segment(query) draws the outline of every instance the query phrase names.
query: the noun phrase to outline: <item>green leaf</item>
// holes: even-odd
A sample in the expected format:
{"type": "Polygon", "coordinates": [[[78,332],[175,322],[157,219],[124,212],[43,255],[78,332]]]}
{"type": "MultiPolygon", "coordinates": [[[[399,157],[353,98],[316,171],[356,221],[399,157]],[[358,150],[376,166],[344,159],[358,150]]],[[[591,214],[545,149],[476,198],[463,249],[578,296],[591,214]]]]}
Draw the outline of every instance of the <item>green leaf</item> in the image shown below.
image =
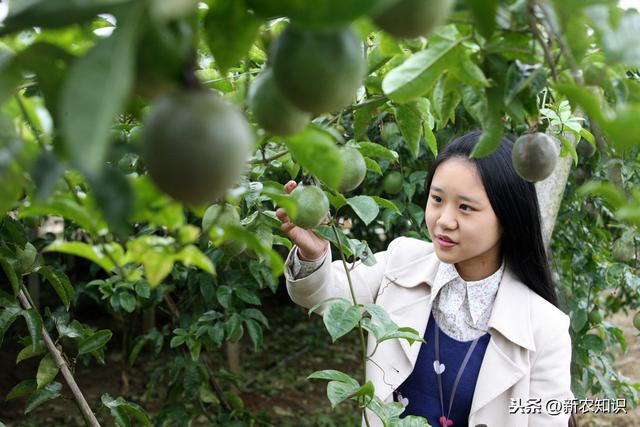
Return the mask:
{"type": "Polygon", "coordinates": [[[244,241],[249,248],[253,249],[257,254],[262,254],[274,277],[278,277],[282,274],[284,262],[282,258],[272,247],[268,247],[253,233],[239,226],[232,226],[224,230],[224,239],[244,241]]]}
{"type": "Polygon", "coordinates": [[[127,291],[123,291],[118,293],[118,300],[120,305],[126,312],[131,313],[135,310],[136,306],[136,300],[135,296],[131,293],[127,291]]]}
{"type": "Polygon", "coordinates": [[[195,266],[213,275],[215,272],[214,266],[210,258],[201,251],[197,246],[193,245],[188,245],[175,254],[175,260],[179,261],[188,266],[195,266]]]}
{"type": "Polygon", "coordinates": [[[474,86],[464,85],[460,88],[462,101],[466,111],[471,115],[476,122],[481,123],[483,122],[488,110],[486,94],[484,90],[474,86]]]}
{"type": "Polygon", "coordinates": [[[216,65],[223,73],[238,63],[247,53],[255,40],[262,21],[246,8],[243,0],[216,0],[210,8],[204,21],[206,40],[215,60],[216,65]]]}
{"type": "Polygon", "coordinates": [[[68,278],[65,273],[56,270],[49,266],[42,266],[36,269],[36,272],[45,278],[52,286],[67,310],[69,309],[70,303],[74,296],[75,292],[68,278]]]}
{"type": "Polygon", "coordinates": [[[254,345],[254,351],[257,351],[260,346],[261,348],[263,341],[263,334],[262,329],[256,321],[252,319],[246,319],[245,322],[250,338],[254,345]]]}
{"type": "MultiPolygon", "coordinates": [[[[354,138],[357,140],[361,140],[366,139],[366,135],[367,129],[372,118],[377,109],[386,102],[385,99],[381,99],[374,102],[369,103],[356,109],[354,113],[354,138]]],[[[368,58],[371,58],[371,53],[368,58]]]]}
{"type": "MultiPolygon", "coordinates": [[[[10,98],[16,91],[16,89],[21,80],[20,68],[12,53],[4,45],[0,47],[0,105],[4,104],[6,100],[10,98]]],[[[0,25],[0,32],[2,31],[2,27],[0,25]]]]}
{"type": "MultiPolygon", "coordinates": [[[[0,159],[3,159],[0,163],[0,190],[0,215],[4,215],[5,212],[13,207],[15,202],[20,196],[24,182],[23,171],[20,163],[23,154],[23,142],[15,135],[15,128],[13,122],[0,113],[0,159]]],[[[2,83],[3,76],[0,69],[0,87],[2,83]]],[[[0,55],[0,62],[3,60],[0,55]]],[[[0,91],[0,98],[2,93],[0,91]]]]}
{"type": "Polygon", "coordinates": [[[447,68],[451,68],[462,59],[461,39],[452,40],[436,38],[425,50],[415,53],[399,66],[387,73],[382,82],[382,88],[385,94],[392,100],[399,103],[407,102],[425,95],[433,86],[440,76],[447,68]]]}
{"type": "Polygon", "coordinates": [[[39,364],[36,377],[37,383],[37,388],[41,389],[52,382],[58,374],[59,370],[58,366],[53,358],[50,353],[47,353],[41,360],[39,364]]]}
{"type": "Polygon", "coordinates": [[[621,208],[625,203],[625,198],[622,192],[613,184],[609,182],[597,181],[589,181],[578,188],[577,193],[582,196],[589,195],[602,197],[605,202],[615,209],[621,208]]]}
{"type": "Polygon", "coordinates": [[[257,305],[261,305],[260,297],[250,290],[246,288],[237,288],[234,290],[239,299],[247,303],[257,305]]]}
{"type": "Polygon", "coordinates": [[[486,116],[482,122],[483,132],[478,142],[470,156],[472,158],[481,158],[493,152],[500,145],[504,130],[501,119],[502,115],[500,108],[500,101],[496,88],[487,89],[488,108],[486,116]]]}
{"type": "Polygon", "coordinates": [[[110,409],[111,414],[115,419],[117,424],[121,427],[131,426],[129,416],[133,416],[146,427],[151,427],[151,422],[149,417],[145,410],[140,405],[127,401],[121,397],[114,399],[107,392],[101,396],[101,400],[104,406],[110,409]]]}
{"type": "Polygon", "coordinates": [[[461,64],[458,66],[451,69],[449,71],[454,74],[456,78],[467,85],[479,87],[488,87],[490,84],[481,68],[476,63],[468,54],[462,57],[461,64]]]}
{"type": "Polygon", "coordinates": [[[60,127],[64,142],[73,164],[79,169],[90,175],[97,174],[105,161],[109,140],[109,131],[117,113],[122,110],[132,87],[134,78],[134,56],[141,27],[140,23],[146,2],[131,2],[123,14],[117,15],[118,25],[110,37],[101,40],[84,56],[78,59],[70,68],[60,95],[60,127]]]}
{"type": "Polygon", "coordinates": [[[97,331],[91,335],[81,340],[78,346],[78,355],[81,355],[93,352],[99,350],[105,346],[112,336],[112,332],[107,329],[97,331]]]}
{"type": "Polygon", "coordinates": [[[306,379],[319,379],[332,380],[345,383],[357,386],[358,384],[357,380],[346,374],[340,371],[334,370],[328,370],[316,371],[306,377],[306,379]]]}
{"type": "Polygon", "coordinates": [[[31,339],[32,343],[32,347],[35,351],[37,345],[42,341],[42,320],[39,314],[35,308],[31,308],[22,311],[22,316],[24,317],[31,339]]]}
{"type": "Polygon", "coordinates": [[[134,210],[134,197],[132,187],[130,183],[123,173],[119,169],[109,166],[104,166],[98,175],[89,179],[95,200],[111,230],[125,237],[129,229],[128,222],[134,210]]]}
{"type": "Polygon", "coordinates": [[[373,196],[373,200],[380,206],[387,208],[399,214],[401,214],[401,212],[397,205],[391,201],[378,196],[373,196]]]}
{"type": "Polygon", "coordinates": [[[52,382],[43,388],[35,391],[28,400],[25,406],[24,414],[27,414],[37,407],[46,402],[59,396],[62,388],[61,384],[57,382],[52,382]]]}
{"type": "Polygon", "coordinates": [[[28,395],[32,393],[36,390],[36,379],[27,379],[22,381],[13,387],[7,394],[4,401],[7,401],[24,396],[28,395]]]}
{"type": "Polygon", "coordinates": [[[24,347],[18,354],[16,358],[16,364],[20,363],[21,361],[26,360],[33,357],[41,355],[46,351],[43,341],[40,341],[34,346],[30,344],[24,347]]]}
{"type": "Polygon", "coordinates": [[[333,342],[353,329],[358,323],[361,317],[360,307],[351,305],[345,301],[338,300],[329,305],[328,309],[323,313],[323,321],[325,326],[332,338],[333,342]]]}
{"type": "Polygon", "coordinates": [[[45,203],[33,202],[21,206],[19,212],[19,218],[53,215],[57,215],[73,222],[95,236],[100,228],[104,227],[104,222],[95,217],[95,212],[92,212],[84,206],[79,204],[68,196],[55,196],[45,203]]]}
{"type": "Polygon", "coordinates": [[[393,163],[397,163],[399,156],[397,152],[390,150],[382,145],[375,143],[367,141],[358,142],[358,149],[361,153],[364,156],[380,158],[389,160],[393,163]]]}
{"type": "Polygon", "coordinates": [[[100,13],[112,12],[121,4],[129,2],[131,0],[101,0],[68,2],[70,0],[31,0],[27,1],[12,1],[9,12],[0,29],[0,36],[20,30],[33,27],[55,28],[92,19],[100,13]]]}
{"type": "Polygon", "coordinates": [[[17,317],[21,314],[22,311],[19,306],[15,305],[10,305],[12,306],[7,306],[0,310],[0,345],[1,345],[5,334],[8,329],[13,323],[17,317]]]}
{"type": "Polygon", "coordinates": [[[454,111],[461,99],[459,87],[463,85],[451,74],[447,74],[439,79],[433,91],[431,106],[437,121],[437,129],[442,129],[450,119],[453,123],[455,118],[454,111]]]}
{"type": "Polygon", "coordinates": [[[382,169],[381,169],[379,164],[374,160],[368,157],[364,157],[365,163],[367,170],[371,171],[379,175],[382,175],[382,169]]]}
{"type": "Polygon", "coordinates": [[[578,309],[578,310],[571,313],[571,327],[573,331],[577,333],[582,330],[586,323],[587,323],[588,317],[586,310],[582,309],[578,309]]]}
{"type": "Polygon", "coordinates": [[[358,384],[354,385],[336,381],[330,381],[327,386],[327,395],[333,409],[339,404],[356,393],[359,388],[358,384]]]}
{"type": "Polygon", "coordinates": [[[420,145],[419,146],[422,129],[422,116],[418,108],[417,103],[413,102],[399,105],[394,107],[394,112],[398,126],[407,145],[414,159],[418,157],[420,145]]]}
{"type": "Polygon", "coordinates": [[[315,125],[310,125],[302,131],[297,134],[286,139],[286,144],[295,160],[304,168],[334,189],[340,184],[344,168],[342,159],[338,148],[332,135],[327,131],[315,125]]]}
{"type": "Polygon", "coordinates": [[[362,221],[367,225],[373,221],[377,216],[379,212],[379,208],[377,203],[372,197],[368,196],[353,196],[355,197],[347,198],[347,202],[362,221]]]}
{"type": "Polygon", "coordinates": [[[60,88],[66,73],[68,65],[75,57],[70,54],[59,46],[44,42],[36,42],[16,55],[16,62],[23,68],[35,73],[38,85],[44,96],[45,105],[50,114],[54,117],[58,117],[58,111],[57,111],[60,88]]]}
{"type": "Polygon", "coordinates": [[[545,86],[547,77],[545,68],[540,64],[531,65],[525,64],[521,64],[517,61],[509,67],[506,78],[504,101],[505,105],[510,104],[520,92],[528,88],[528,92],[531,96],[536,94],[545,86]]]}
{"type": "Polygon", "coordinates": [[[55,241],[43,249],[43,252],[59,252],[82,257],[87,259],[97,264],[107,272],[111,272],[115,267],[113,263],[104,253],[103,248],[111,252],[111,254],[117,258],[122,256],[122,249],[119,244],[113,243],[101,246],[95,245],[93,246],[83,242],[75,242],[55,241]]]}
{"type": "Polygon", "coordinates": [[[564,157],[562,153],[567,153],[571,154],[573,160],[574,166],[577,166],[578,162],[578,156],[575,148],[573,144],[565,138],[562,134],[558,134],[557,137],[561,142],[562,144],[562,150],[561,157],[564,157]]]}
{"type": "Polygon", "coordinates": [[[216,292],[216,296],[218,301],[223,307],[227,309],[231,308],[232,304],[232,288],[223,285],[218,288],[216,292]]]}
{"type": "Polygon", "coordinates": [[[18,276],[11,262],[6,258],[0,255],[0,266],[3,270],[8,280],[11,285],[14,295],[18,295],[20,290],[21,280],[18,276]]]}
{"type": "Polygon", "coordinates": [[[481,35],[486,38],[490,38],[494,31],[496,26],[496,21],[498,4],[498,0],[484,0],[480,1],[476,0],[465,0],[466,5],[470,9],[476,23],[476,27],[481,35]]]}

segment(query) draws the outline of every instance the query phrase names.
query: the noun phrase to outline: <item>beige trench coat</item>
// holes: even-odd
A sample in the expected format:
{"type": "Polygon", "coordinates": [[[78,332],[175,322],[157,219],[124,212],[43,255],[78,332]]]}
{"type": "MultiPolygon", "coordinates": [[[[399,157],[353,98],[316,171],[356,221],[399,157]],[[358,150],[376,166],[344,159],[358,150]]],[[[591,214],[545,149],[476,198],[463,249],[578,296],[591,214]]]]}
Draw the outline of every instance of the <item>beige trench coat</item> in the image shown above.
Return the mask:
{"type": "MultiPolygon", "coordinates": [[[[474,393],[468,422],[470,427],[485,423],[488,427],[567,426],[570,414],[568,410],[557,410],[554,416],[546,410],[546,402],[554,399],[561,402],[575,398],[570,389],[570,366],[572,350],[568,316],[527,287],[505,266],[488,325],[491,337],[482,362],[474,393]],[[520,399],[524,406],[529,399],[541,399],[539,414],[535,405],[528,411],[510,411],[511,398],[520,399]]],[[[431,287],[440,262],[431,243],[408,237],[400,237],[389,243],[387,250],[376,253],[377,264],[370,266],[357,262],[350,273],[358,303],[377,303],[386,309],[392,319],[400,326],[412,327],[423,337],[432,305],[431,287]]],[[[395,339],[382,342],[366,366],[366,377],[375,385],[375,394],[385,402],[393,401],[393,391],[400,386],[413,370],[421,343],[408,344],[406,340],[395,339]]],[[[332,263],[331,256],[327,256],[322,266],[307,277],[295,281],[286,269],[285,275],[288,294],[295,303],[308,308],[330,297],[341,297],[352,301],[341,259],[332,263]]],[[[382,422],[374,413],[367,411],[371,426],[382,426],[382,422]]],[[[369,355],[375,346],[375,337],[369,336],[367,345],[369,355]]],[[[321,315],[325,305],[315,312],[321,315]]],[[[292,251],[286,259],[289,264],[292,251]]]]}

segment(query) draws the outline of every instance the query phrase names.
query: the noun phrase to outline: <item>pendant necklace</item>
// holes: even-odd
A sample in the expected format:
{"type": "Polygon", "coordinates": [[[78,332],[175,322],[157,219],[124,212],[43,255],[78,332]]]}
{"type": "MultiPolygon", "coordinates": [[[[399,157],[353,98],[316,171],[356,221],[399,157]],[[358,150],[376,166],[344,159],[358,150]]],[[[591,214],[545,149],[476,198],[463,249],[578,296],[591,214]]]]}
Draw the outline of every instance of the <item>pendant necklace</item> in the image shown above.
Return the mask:
{"type": "Polygon", "coordinates": [[[471,355],[479,339],[479,337],[473,340],[468,350],[458,371],[454,382],[449,401],[448,411],[446,417],[444,413],[443,392],[441,376],[445,369],[445,364],[440,364],[439,351],[439,328],[434,316],[435,344],[435,353],[436,359],[434,362],[434,369],[437,375],[438,384],[441,408],[441,416],[439,420],[441,427],[448,427],[453,425],[453,420],[449,418],[451,411],[454,397],[459,381],[471,355]]]}

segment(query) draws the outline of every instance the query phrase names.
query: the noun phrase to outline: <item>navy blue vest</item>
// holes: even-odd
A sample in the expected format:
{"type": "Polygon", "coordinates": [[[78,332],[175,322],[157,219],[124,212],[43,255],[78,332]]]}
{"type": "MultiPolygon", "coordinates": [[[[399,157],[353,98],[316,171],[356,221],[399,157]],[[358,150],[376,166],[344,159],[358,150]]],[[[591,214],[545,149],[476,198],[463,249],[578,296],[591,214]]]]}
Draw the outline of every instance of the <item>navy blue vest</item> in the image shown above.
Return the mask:
{"type": "MultiPolygon", "coordinates": [[[[417,415],[426,418],[433,427],[440,427],[439,419],[442,414],[436,374],[433,365],[435,358],[434,327],[435,319],[431,312],[424,337],[426,343],[422,343],[413,371],[400,387],[394,393],[394,400],[398,401],[398,393],[409,400],[401,419],[408,415],[417,415]]],[[[481,336],[465,368],[458,385],[449,417],[454,422],[453,427],[462,427],[468,425],[468,419],[478,375],[485,352],[490,339],[488,331],[485,335],[481,336]]],[[[440,362],[446,366],[442,378],[444,415],[447,416],[452,387],[459,368],[472,341],[457,341],[440,330],[439,337],[440,362]]]]}

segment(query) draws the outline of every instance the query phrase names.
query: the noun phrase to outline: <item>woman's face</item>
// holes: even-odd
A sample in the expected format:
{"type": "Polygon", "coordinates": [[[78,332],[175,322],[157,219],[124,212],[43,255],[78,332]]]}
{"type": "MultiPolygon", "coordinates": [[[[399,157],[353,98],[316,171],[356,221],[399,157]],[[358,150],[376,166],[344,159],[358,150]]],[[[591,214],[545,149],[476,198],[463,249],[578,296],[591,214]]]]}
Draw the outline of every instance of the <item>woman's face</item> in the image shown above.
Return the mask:
{"type": "Polygon", "coordinates": [[[502,228],[491,206],[480,177],[474,164],[462,158],[451,158],[438,166],[433,177],[425,213],[425,222],[434,245],[436,254],[441,261],[455,265],[461,277],[468,281],[479,280],[492,274],[501,266],[500,247],[502,228]],[[440,242],[437,235],[445,235],[456,244],[446,245],[440,242]]]}

